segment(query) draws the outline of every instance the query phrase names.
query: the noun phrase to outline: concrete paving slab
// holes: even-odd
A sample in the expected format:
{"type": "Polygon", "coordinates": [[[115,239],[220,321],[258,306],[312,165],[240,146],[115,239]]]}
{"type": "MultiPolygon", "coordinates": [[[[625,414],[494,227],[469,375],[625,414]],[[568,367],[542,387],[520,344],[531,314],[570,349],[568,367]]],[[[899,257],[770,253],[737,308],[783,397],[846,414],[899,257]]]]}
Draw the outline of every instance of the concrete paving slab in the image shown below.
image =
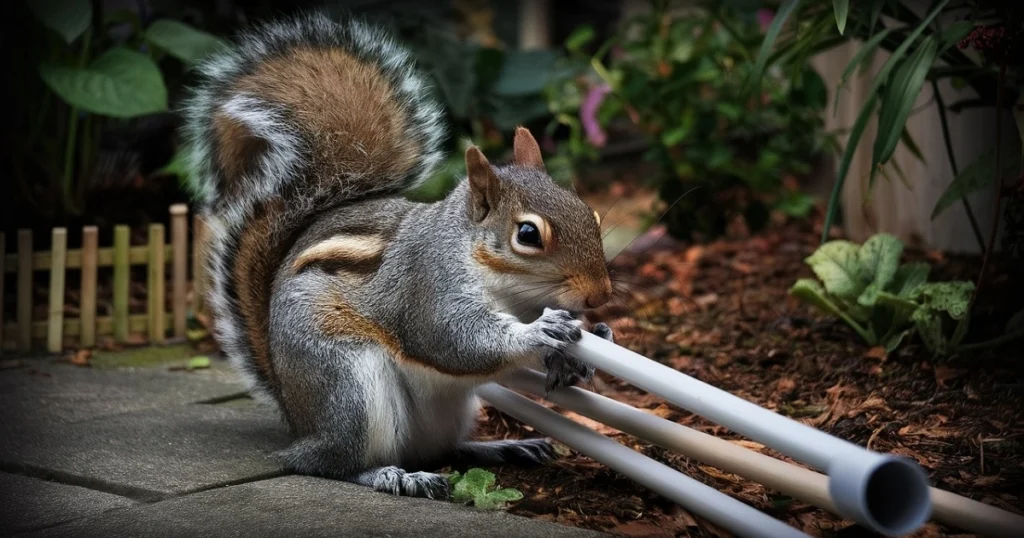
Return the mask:
{"type": "Polygon", "coordinates": [[[43,537],[71,536],[82,537],[102,536],[111,538],[133,536],[162,537],[201,536],[205,538],[314,537],[443,537],[464,538],[509,537],[580,538],[606,536],[598,533],[512,515],[502,512],[484,511],[448,502],[397,497],[339,481],[299,476],[289,476],[211,490],[78,520],[24,536],[43,537]]]}
{"type": "Polygon", "coordinates": [[[284,472],[270,454],[285,447],[291,442],[285,428],[274,412],[264,407],[227,407],[204,404],[174,406],[106,416],[92,420],[67,423],[43,421],[0,424],[0,465],[10,469],[30,469],[37,473],[44,471],[65,481],[143,499],[150,499],[204,489],[218,485],[279,475],[284,472]]]}
{"type": "Polygon", "coordinates": [[[198,370],[190,372],[169,371],[165,368],[107,369],[74,366],[43,359],[25,360],[22,367],[0,371],[0,424],[42,422],[74,423],[114,414],[224,398],[244,392],[245,388],[237,379],[220,368],[209,371],[198,370]]]}
{"type": "Polygon", "coordinates": [[[16,532],[38,529],[62,523],[87,516],[95,516],[108,510],[130,506],[137,504],[128,498],[88,489],[35,478],[0,472],[0,536],[16,532]]]}

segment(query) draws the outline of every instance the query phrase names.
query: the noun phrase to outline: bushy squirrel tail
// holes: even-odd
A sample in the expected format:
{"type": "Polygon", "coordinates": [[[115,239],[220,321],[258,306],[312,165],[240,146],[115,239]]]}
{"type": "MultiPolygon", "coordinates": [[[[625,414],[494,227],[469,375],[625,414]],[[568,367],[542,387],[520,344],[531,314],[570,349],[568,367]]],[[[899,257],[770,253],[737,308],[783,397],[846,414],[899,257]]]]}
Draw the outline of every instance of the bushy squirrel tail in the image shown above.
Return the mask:
{"type": "Polygon", "coordinates": [[[215,335],[224,353],[249,376],[254,388],[275,396],[278,388],[268,342],[271,288],[276,273],[295,238],[319,213],[352,200],[398,193],[428,178],[442,158],[441,144],[446,134],[441,107],[431,100],[425,79],[418,73],[410,53],[381,30],[359,21],[337,22],[318,12],[255,26],[241,34],[230,46],[212,55],[197,67],[199,79],[184,104],[185,132],[190,153],[193,194],[212,233],[207,244],[208,271],[212,278],[209,297],[215,335]]]}

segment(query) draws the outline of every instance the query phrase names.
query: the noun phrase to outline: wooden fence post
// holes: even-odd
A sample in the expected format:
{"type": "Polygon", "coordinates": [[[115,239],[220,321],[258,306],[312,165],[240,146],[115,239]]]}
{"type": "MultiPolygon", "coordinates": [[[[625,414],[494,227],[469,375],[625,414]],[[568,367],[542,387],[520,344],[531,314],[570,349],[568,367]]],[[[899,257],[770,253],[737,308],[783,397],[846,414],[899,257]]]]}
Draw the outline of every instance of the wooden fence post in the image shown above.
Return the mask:
{"type": "Polygon", "coordinates": [[[52,238],[50,270],[47,342],[47,351],[51,353],[61,353],[63,346],[64,300],[67,253],[67,228],[54,228],[52,232],[52,238]]]}
{"type": "Polygon", "coordinates": [[[20,229],[18,233],[18,266],[17,289],[17,312],[18,334],[17,347],[19,352],[31,352],[32,338],[32,326],[33,260],[32,251],[33,235],[31,229],[20,229]]]}
{"type": "Polygon", "coordinates": [[[5,233],[0,232],[0,356],[3,356],[5,343],[4,334],[4,293],[6,277],[6,240],[5,233]]]}
{"type": "Polygon", "coordinates": [[[84,226],[82,232],[81,269],[80,304],[80,343],[82,347],[93,347],[96,342],[96,318],[98,255],[98,228],[94,226],[84,226]]]}
{"type": "Polygon", "coordinates": [[[130,228],[125,225],[116,225],[114,232],[113,279],[113,332],[115,341],[122,343],[128,340],[129,324],[128,313],[130,274],[129,256],[130,242],[130,228]]]}
{"type": "Polygon", "coordinates": [[[154,344],[164,343],[165,337],[164,311],[166,302],[165,291],[165,233],[163,224],[155,223],[149,226],[149,249],[147,289],[149,341],[154,344]]]}
{"type": "Polygon", "coordinates": [[[188,208],[186,204],[175,204],[170,207],[171,219],[172,266],[172,304],[173,336],[180,338],[186,336],[187,281],[187,264],[188,222],[187,218],[188,208]]]}
{"type": "Polygon", "coordinates": [[[193,216],[193,258],[192,271],[193,275],[192,279],[193,285],[193,311],[195,315],[199,315],[204,309],[204,297],[206,281],[207,276],[205,272],[204,259],[205,244],[207,237],[206,226],[199,214],[193,216]]]}

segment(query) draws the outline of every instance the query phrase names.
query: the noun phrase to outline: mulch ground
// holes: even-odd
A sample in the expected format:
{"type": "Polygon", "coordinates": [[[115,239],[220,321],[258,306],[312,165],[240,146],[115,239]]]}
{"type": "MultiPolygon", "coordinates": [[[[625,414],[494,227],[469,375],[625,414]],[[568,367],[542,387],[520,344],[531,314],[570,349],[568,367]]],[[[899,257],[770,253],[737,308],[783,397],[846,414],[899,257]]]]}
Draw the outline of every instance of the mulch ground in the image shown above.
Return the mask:
{"type": "MultiPolygon", "coordinates": [[[[1024,480],[1024,422],[1024,363],[1021,359],[1021,342],[972,356],[936,362],[918,341],[910,341],[891,355],[862,343],[852,331],[788,296],[787,291],[797,278],[814,276],[803,260],[819,245],[820,229],[811,222],[777,225],[752,237],[725,239],[704,245],[688,245],[657,237],[657,228],[633,244],[612,263],[620,299],[589,317],[592,322],[605,321],[613,327],[619,344],[726,391],[860,445],[913,458],[926,469],[934,486],[1020,514],[1024,480]]],[[[519,488],[525,497],[509,509],[512,513],[629,536],[725,536],[729,534],[598,463],[574,452],[554,465],[537,469],[495,468],[499,486],[519,488]]],[[[643,442],[568,411],[559,411],[650,457],[816,536],[867,535],[853,523],[739,477],[643,442]]],[[[794,461],[599,371],[589,389],[698,430],[786,460],[794,461]]],[[[1021,297],[1022,285],[996,264],[979,297],[969,342],[995,336],[1021,300],[1007,301],[1007,297],[1021,297]]],[[[976,257],[955,258],[907,249],[903,259],[929,260],[934,264],[931,279],[975,278],[981,261],[976,257]]],[[[486,408],[478,436],[482,439],[530,437],[541,434],[492,408],[486,408]]],[[[931,523],[914,536],[967,536],[960,531],[931,523]]]]}

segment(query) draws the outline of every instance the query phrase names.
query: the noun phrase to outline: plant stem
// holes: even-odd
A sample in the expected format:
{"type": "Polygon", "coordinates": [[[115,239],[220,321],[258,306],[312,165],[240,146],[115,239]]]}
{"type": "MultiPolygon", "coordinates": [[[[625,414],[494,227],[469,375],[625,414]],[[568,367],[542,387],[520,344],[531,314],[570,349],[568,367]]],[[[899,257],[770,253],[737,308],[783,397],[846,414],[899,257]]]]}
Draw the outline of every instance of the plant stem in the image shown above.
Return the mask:
{"type": "MultiPolygon", "coordinates": [[[[63,190],[65,202],[71,211],[75,211],[75,201],[72,195],[74,180],[74,160],[77,141],[78,121],[79,109],[75,106],[70,106],[67,134],[65,142],[63,190]]],[[[79,68],[83,68],[87,62],[92,32],[91,27],[84,33],[79,60],[79,68]]]]}
{"type": "MultiPolygon", "coordinates": [[[[954,178],[959,177],[959,172],[951,140],[950,132],[948,124],[944,101],[941,95],[937,81],[932,80],[931,84],[933,89],[933,93],[936,103],[938,109],[944,142],[954,178]]],[[[983,236],[971,206],[965,195],[961,200],[982,254],[987,252],[983,236]]]]}
{"type": "Polygon", "coordinates": [[[976,351],[996,347],[1010,342],[1019,338],[1024,337],[1024,328],[1016,331],[1007,333],[992,339],[980,342],[958,346],[958,351],[976,351]]]}
{"type": "Polygon", "coordinates": [[[1004,53],[1000,66],[996,107],[997,113],[996,122],[995,175],[996,197],[992,220],[987,247],[982,259],[982,263],[975,288],[971,298],[970,306],[972,308],[984,281],[985,273],[994,245],[1000,221],[1000,208],[1004,190],[1002,178],[1002,153],[1001,149],[1002,137],[1002,120],[1005,92],[1006,54],[1004,53]]]}

